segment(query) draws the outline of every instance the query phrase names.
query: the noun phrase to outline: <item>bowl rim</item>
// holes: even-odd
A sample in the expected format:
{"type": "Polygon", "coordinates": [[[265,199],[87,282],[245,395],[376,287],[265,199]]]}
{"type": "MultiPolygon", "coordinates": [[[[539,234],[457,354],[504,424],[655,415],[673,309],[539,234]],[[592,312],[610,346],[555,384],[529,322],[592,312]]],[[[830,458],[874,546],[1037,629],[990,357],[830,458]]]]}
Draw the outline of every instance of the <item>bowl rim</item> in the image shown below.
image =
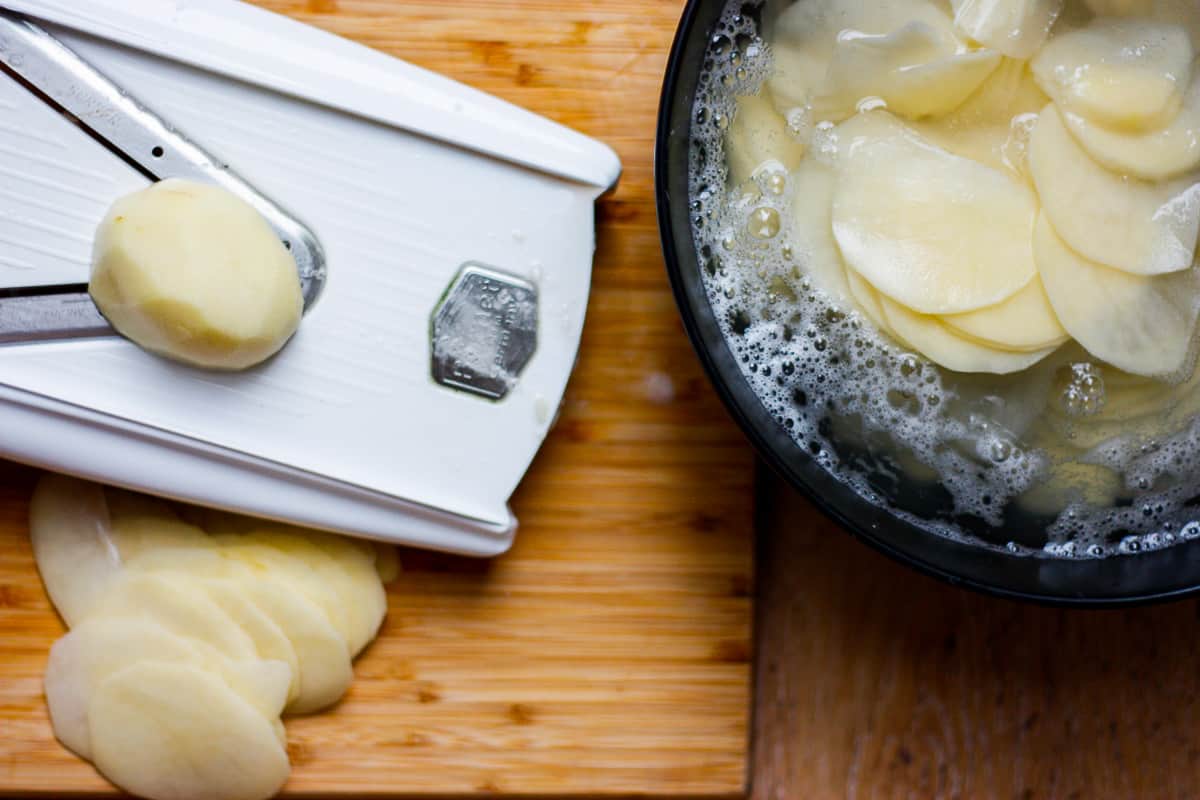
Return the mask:
{"type": "Polygon", "coordinates": [[[713,388],[762,459],[792,487],[851,535],[892,559],[942,581],[993,596],[1062,607],[1099,608],[1126,607],[1187,598],[1200,593],[1200,539],[1149,552],[1074,559],[1020,555],[958,542],[917,528],[858,495],[820,466],[769,413],[742,375],[719,327],[705,292],[686,202],[672,203],[673,196],[688,195],[688,161],[695,91],[713,25],[731,0],[688,0],[683,10],[667,62],[659,104],[654,159],[656,209],[667,274],[687,334],[713,388]]]}

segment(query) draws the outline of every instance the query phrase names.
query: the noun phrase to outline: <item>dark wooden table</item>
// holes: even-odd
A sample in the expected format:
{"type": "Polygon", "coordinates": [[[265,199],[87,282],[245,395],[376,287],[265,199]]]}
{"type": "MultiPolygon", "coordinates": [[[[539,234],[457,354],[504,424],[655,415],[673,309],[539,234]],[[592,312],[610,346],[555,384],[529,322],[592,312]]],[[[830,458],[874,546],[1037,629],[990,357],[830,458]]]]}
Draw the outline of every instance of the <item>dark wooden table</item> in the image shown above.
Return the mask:
{"type": "Polygon", "coordinates": [[[1200,608],[1194,600],[1124,611],[1083,611],[1046,608],[989,598],[943,584],[902,567],[852,539],[806,501],[770,480],[760,512],[758,646],[753,794],[755,800],[846,798],[1160,799],[1200,797],[1200,608]]]}

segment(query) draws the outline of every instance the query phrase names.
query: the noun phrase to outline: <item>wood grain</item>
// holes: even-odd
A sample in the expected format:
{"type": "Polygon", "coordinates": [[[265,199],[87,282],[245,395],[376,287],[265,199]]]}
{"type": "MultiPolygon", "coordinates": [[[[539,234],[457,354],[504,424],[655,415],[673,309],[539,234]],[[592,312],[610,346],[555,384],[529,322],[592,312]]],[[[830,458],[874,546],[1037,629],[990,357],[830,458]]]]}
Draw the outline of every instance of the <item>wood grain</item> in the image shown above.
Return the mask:
{"type": "MultiPolygon", "coordinates": [[[[288,723],[294,771],[288,793],[372,796],[490,794],[557,795],[740,796],[746,781],[752,574],[752,460],[748,449],[709,390],[684,335],[666,284],[656,233],[651,169],[655,109],[662,70],[681,4],[651,0],[560,0],[402,2],[395,0],[272,0],[261,4],[475,85],[605,140],[619,151],[626,169],[621,187],[599,205],[599,255],[581,357],[560,422],[514,501],[522,526],[514,552],[490,564],[417,553],[404,554],[406,571],[390,593],[390,614],[381,638],[357,664],[354,689],[333,712],[288,723]]],[[[112,791],[93,771],[53,741],[40,694],[47,648],[61,629],[44,596],[30,556],[24,515],[33,472],[0,464],[0,794],[98,794],[112,791]]]]}
{"type": "Polygon", "coordinates": [[[1196,798],[1200,781],[1200,608],[1196,601],[1122,611],[1070,611],[1002,601],[953,588],[910,571],[859,544],[795,494],[776,485],[774,512],[764,526],[761,548],[759,656],[753,800],[900,799],[955,798],[987,800],[1159,800],[1196,798]]]}

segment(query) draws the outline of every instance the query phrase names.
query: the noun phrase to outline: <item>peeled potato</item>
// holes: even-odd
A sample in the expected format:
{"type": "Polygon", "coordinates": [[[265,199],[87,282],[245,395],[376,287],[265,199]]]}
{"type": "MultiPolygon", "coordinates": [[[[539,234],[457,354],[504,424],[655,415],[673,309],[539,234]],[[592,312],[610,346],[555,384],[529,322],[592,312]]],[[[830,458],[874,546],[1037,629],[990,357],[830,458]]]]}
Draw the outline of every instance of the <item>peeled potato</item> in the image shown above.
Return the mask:
{"type": "Polygon", "coordinates": [[[822,90],[812,99],[813,115],[818,120],[842,121],[856,113],[861,102],[867,99],[881,99],[890,112],[912,119],[947,114],[960,106],[996,68],[1000,61],[1000,54],[993,51],[956,52],[953,48],[946,49],[943,33],[925,23],[913,22],[889,34],[843,36],[837,41],[822,90]]]}
{"type": "Polygon", "coordinates": [[[1026,369],[1052,353],[1055,346],[1027,353],[1008,351],[977,344],[954,333],[936,318],[915,313],[881,294],[878,300],[889,325],[902,341],[938,365],[957,372],[1008,374],[1026,369]]]}
{"type": "Polygon", "coordinates": [[[815,288],[826,294],[832,303],[844,308],[851,308],[855,304],[847,281],[841,255],[833,236],[832,225],[832,210],[835,175],[831,168],[813,159],[807,159],[794,172],[791,179],[795,188],[791,205],[791,224],[788,234],[803,272],[808,275],[815,288]]]}
{"type": "Polygon", "coordinates": [[[252,639],[259,659],[286,664],[289,669],[285,702],[290,702],[298,696],[300,686],[298,676],[300,668],[299,661],[295,648],[276,621],[260,608],[236,581],[229,579],[196,579],[196,585],[252,639]]]}
{"type": "Polygon", "coordinates": [[[50,599],[68,626],[73,626],[89,612],[120,573],[121,563],[119,554],[111,544],[108,506],[101,485],[59,475],[48,475],[40,480],[33,494],[30,509],[30,536],[36,564],[50,599]]]}
{"type": "Polygon", "coordinates": [[[834,196],[833,231],[847,266],[860,274],[881,294],[923,314],[948,314],[965,312],[996,305],[1022,290],[1036,274],[1030,240],[1037,211],[1036,199],[1028,187],[1012,176],[937,148],[883,112],[873,112],[856,117],[838,128],[837,183],[834,196]]]}
{"type": "Polygon", "coordinates": [[[88,719],[95,764],[104,775],[127,792],[160,800],[264,800],[277,792],[289,776],[287,752],[276,738],[271,725],[217,676],[198,667],[177,663],[142,662],[121,670],[100,683],[89,702],[88,719]]]}
{"type": "Polygon", "coordinates": [[[805,146],[790,134],[786,120],[777,112],[769,99],[759,94],[736,97],[736,111],[727,134],[726,150],[730,179],[735,186],[749,179],[764,165],[775,162],[787,170],[794,168],[804,156],[805,146]]]}
{"type": "Polygon", "coordinates": [[[153,661],[192,664],[218,675],[241,697],[269,721],[282,741],[282,727],[275,724],[286,700],[286,690],[291,678],[289,667],[278,661],[232,661],[204,644],[173,632],[151,619],[98,616],[89,618],[54,644],[46,667],[45,688],[48,708],[56,737],[67,747],[84,758],[92,758],[92,746],[87,727],[88,702],[98,684],[113,673],[140,661],[153,661]]]}
{"type": "Polygon", "coordinates": [[[1065,112],[1062,116],[1072,135],[1094,160],[1112,171],[1151,181],[1166,181],[1183,175],[1200,167],[1200,82],[1193,80],[1179,113],[1166,127],[1142,133],[1115,131],[1096,124],[1078,114],[1065,112]]]}
{"type": "Polygon", "coordinates": [[[953,9],[956,29],[964,35],[1007,56],[1018,59],[1028,59],[1043,45],[1063,7],[1063,0],[950,0],[953,9]]]}
{"type": "Polygon", "coordinates": [[[1034,72],[1044,91],[1065,110],[1074,112],[1098,124],[1131,131],[1145,131],[1168,125],[1179,110],[1191,79],[1191,66],[1195,54],[1188,33],[1181,26],[1140,19],[1101,18],[1082,29],[1066,33],[1051,40],[1033,61],[1034,72]]]}
{"type": "Polygon", "coordinates": [[[1047,297],[1040,278],[1036,277],[1024,289],[998,305],[963,314],[942,316],[940,321],[953,331],[986,346],[1020,352],[1031,352],[1064,344],[1070,337],[1059,321],[1047,297]]]}
{"type": "Polygon", "coordinates": [[[1130,373],[1151,376],[1173,374],[1184,366],[1190,351],[1200,305],[1200,280],[1195,269],[1159,276],[1135,276],[1097,264],[1072,251],[1054,229],[1048,216],[1043,214],[1036,227],[1035,246],[1040,271],[1050,302],[1066,330],[1092,355],[1130,373]]]}
{"type": "Polygon", "coordinates": [[[788,7],[776,20],[772,43],[774,73],[768,83],[777,108],[783,113],[806,104],[812,92],[823,83],[839,37],[846,31],[871,35],[890,34],[911,23],[922,23],[937,31],[946,52],[953,52],[958,45],[949,15],[932,0],[803,0],[788,7]]]}
{"type": "Polygon", "coordinates": [[[1187,269],[1192,265],[1200,231],[1200,186],[1193,175],[1167,183],[1155,183],[1123,178],[1096,164],[1070,135],[1057,108],[1049,106],[1041,113],[1030,144],[1030,166],[1047,216],[1056,231],[1070,248],[1094,262],[1136,275],[1154,275],[1187,269]]]}
{"type": "Polygon", "coordinates": [[[228,370],[243,369],[263,361],[281,349],[298,327],[304,304],[295,260],[256,209],[225,189],[172,178],[118,200],[100,226],[95,242],[94,261],[89,291],[99,309],[118,331],[148,350],[173,359],[208,368],[228,370]]]}

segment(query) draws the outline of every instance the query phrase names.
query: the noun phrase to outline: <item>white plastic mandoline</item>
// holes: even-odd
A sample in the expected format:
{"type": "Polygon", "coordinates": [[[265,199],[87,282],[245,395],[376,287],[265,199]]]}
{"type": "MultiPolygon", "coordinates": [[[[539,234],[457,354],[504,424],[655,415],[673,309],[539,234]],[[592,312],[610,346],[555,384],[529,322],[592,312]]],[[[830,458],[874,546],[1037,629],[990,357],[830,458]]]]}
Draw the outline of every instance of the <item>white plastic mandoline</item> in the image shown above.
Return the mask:
{"type": "MultiPolygon", "coordinates": [[[[551,425],[575,360],[587,303],[594,246],[594,201],[617,180],[621,166],[610,149],[588,138],[472,89],[329,34],[233,0],[0,0],[0,7],[27,17],[309,227],[325,249],[328,271],[323,293],[306,315],[298,334],[278,357],[247,373],[212,373],[166,362],[115,336],[0,344],[0,455],[68,473],[192,502],[379,539],[475,555],[495,555],[510,546],[516,523],[506,505],[551,425]],[[497,402],[439,385],[430,378],[430,317],[454,276],[468,261],[485,264],[534,284],[539,301],[537,350],[510,395],[497,402]]],[[[95,227],[113,200],[149,181],[0,70],[0,289],[86,283],[95,227]]]]}

